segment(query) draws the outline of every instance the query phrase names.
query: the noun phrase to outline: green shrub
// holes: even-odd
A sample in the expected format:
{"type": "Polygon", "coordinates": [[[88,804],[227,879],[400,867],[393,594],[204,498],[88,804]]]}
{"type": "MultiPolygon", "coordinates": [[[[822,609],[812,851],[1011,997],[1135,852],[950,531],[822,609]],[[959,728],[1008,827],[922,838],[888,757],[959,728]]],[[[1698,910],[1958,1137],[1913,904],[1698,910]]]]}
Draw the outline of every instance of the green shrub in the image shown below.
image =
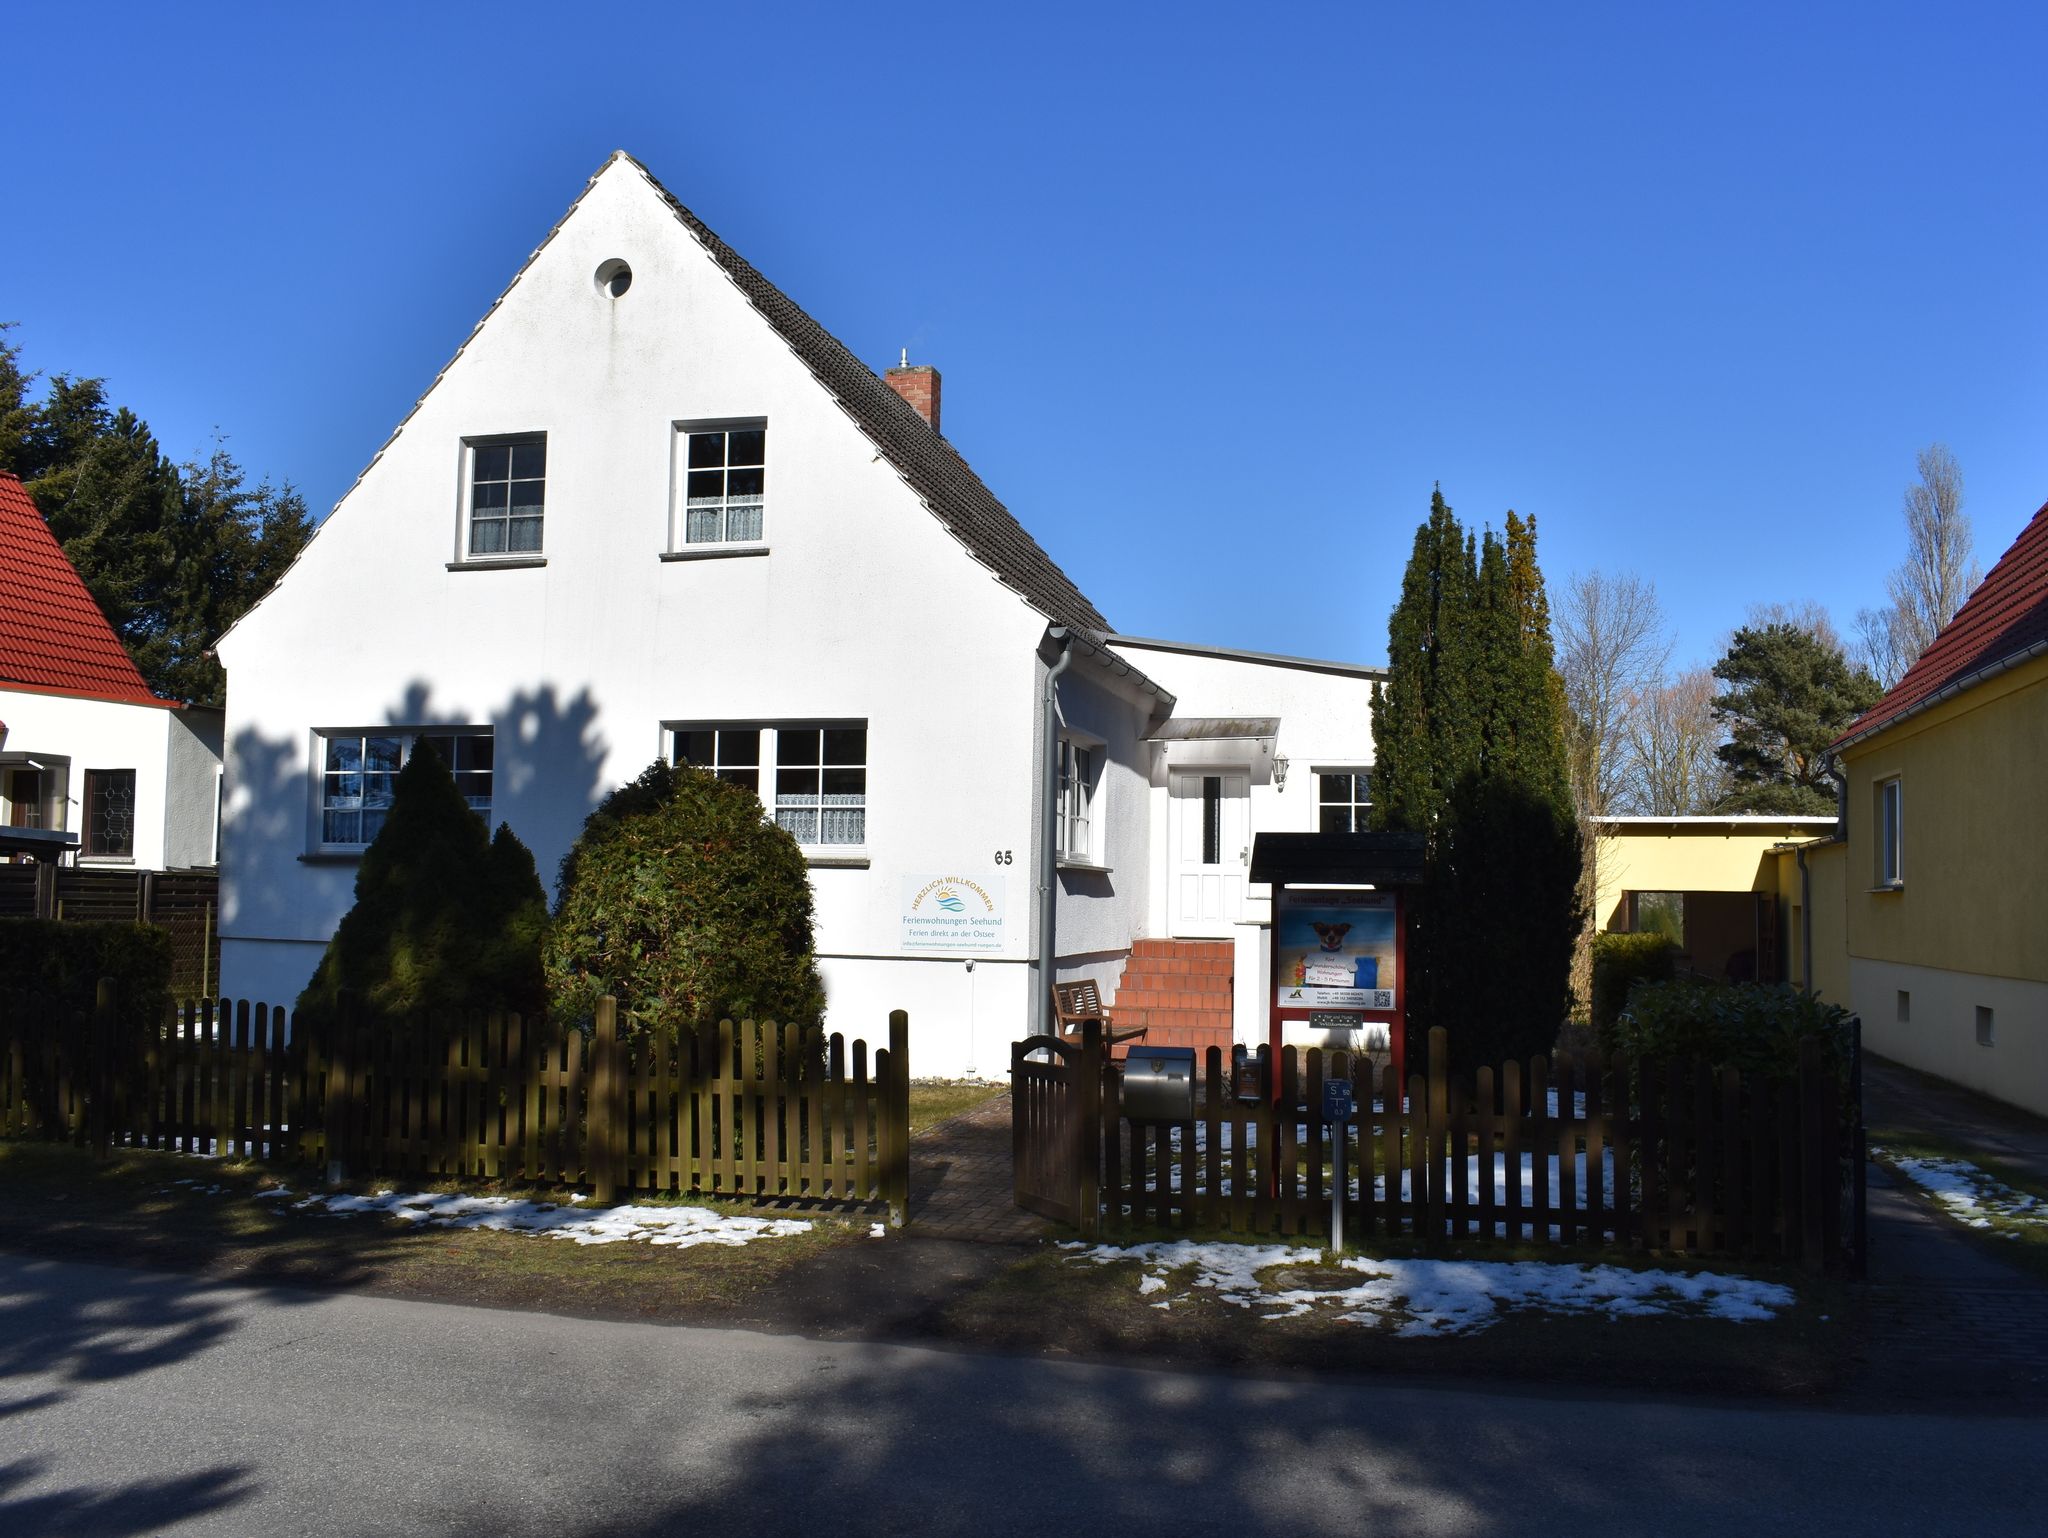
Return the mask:
{"type": "Polygon", "coordinates": [[[1615,1036],[1616,1020],[1627,1003],[1632,989],[1639,983],[1669,981],[1674,975],[1677,950],[1666,935],[1659,933],[1596,933],[1592,942],[1591,1007],[1594,1030],[1603,1049],[1613,1051],[1620,1046],[1615,1036]]]}
{"type": "Polygon", "coordinates": [[[609,993],[644,1027],[666,1035],[728,1016],[809,1025],[822,1016],[824,997],[814,955],[812,895],[805,860],[788,832],[764,820],[757,795],[701,770],[656,763],[599,805],[563,862],[547,953],[547,982],[554,1009],[577,1021],[588,1019],[598,998],[609,993]]]}
{"type": "Polygon", "coordinates": [[[1850,1040],[1848,1012],[1786,984],[1725,984],[1694,979],[1643,983],[1635,987],[1613,1029],[1617,1049],[1633,1058],[1702,1059],[1716,1069],[1732,1067],[1748,1077],[1790,1077],[1797,1072],[1801,1042],[1809,1038],[1820,1041],[1824,1063],[1839,1075],[1846,1075],[1850,1040]]]}
{"type": "Polygon", "coordinates": [[[344,990],[362,999],[372,1012],[389,1018],[442,1009],[515,1011],[532,1016],[546,1008],[540,949],[546,925],[546,899],[530,851],[501,823],[495,838],[467,803],[431,745],[422,741],[398,775],[385,824],[364,854],[355,885],[355,898],[296,1007],[316,1026],[333,1019],[344,990]]]}
{"type": "Polygon", "coordinates": [[[172,966],[171,934],[157,926],[131,923],[73,922],[33,919],[0,919],[0,991],[18,990],[54,997],[68,1010],[92,1010],[100,977],[111,977],[116,985],[120,1024],[126,1030],[145,1032],[158,1026],[170,1001],[169,984],[172,966]]]}

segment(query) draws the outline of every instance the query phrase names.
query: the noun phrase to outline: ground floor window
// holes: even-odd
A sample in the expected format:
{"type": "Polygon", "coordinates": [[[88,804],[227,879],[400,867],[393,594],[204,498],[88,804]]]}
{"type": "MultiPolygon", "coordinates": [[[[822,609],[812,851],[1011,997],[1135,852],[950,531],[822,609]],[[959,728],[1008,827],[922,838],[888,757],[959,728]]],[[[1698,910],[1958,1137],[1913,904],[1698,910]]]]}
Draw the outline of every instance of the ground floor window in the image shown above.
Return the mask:
{"type": "Polygon", "coordinates": [[[321,732],[320,845],[331,848],[365,848],[384,826],[398,773],[420,742],[427,742],[450,770],[466,802],[488,823],[491,815],[494,768],[494,738],[491,728],[386,729],[375,731],[333,731],[321,732]]]}
{"type": "Polygon", "coordinates": [[[1062,858],[1088,862],[1093,859],[1092,829],[1098,759],[1098,750],[1070,739],[1063,739],[1060,744],[1059,829],[1059,852],[1062,858]]]}
{"type": "Polygon", "coordinates": [[[1370,804],[1369,771],[1357,768],[1331,768],[1316,770],[1317,800],[1317,830],[1322,833],[1351,833],[1368,831],[1368,813],[1370,804]]]}
{"type": "Polygon", "coordinates": [[[136,772],[132,769],[88,769],[85,776],[86,827],[83,853],[88,857],[130,859],[134,854],[134,831],[136,772]]]}
{"type": "Polygon", "coordinates": [[[778,825],[789,831],[799,844],[812,847],[860,846],[866,843],[867,777],[867,729],[865,721],[788,723],[679,723],[670,725],[672,762],[706,768],[722,778],[755,791],[778,825]]]}

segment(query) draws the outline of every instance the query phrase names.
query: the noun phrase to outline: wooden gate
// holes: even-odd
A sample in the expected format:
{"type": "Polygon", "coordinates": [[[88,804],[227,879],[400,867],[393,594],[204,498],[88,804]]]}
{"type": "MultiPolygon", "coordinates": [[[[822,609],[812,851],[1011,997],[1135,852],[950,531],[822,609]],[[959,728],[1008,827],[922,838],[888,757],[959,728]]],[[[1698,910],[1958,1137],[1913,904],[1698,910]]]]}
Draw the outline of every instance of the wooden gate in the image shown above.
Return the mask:
{"type": "Polygon", "coordinates": [[[1093,1238],[1099,1227],[1101,1101],[1104,1061],[1100,1022],[1086,1022],[1079,1045],[1050,1036],[1033,1036],[1013,1044],[1011,1070],[1013,1117],[1013,1190],[1018,1207],[1075,1228],[1093,1238]]]}

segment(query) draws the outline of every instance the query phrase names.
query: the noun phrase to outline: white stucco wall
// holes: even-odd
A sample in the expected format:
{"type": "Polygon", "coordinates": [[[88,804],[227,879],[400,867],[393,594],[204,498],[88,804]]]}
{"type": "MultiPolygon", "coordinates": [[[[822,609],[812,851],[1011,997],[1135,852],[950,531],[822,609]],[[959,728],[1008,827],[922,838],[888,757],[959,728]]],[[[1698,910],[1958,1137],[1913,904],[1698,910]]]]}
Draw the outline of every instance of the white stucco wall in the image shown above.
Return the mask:
{"type": "Polygon", "coordinates": [[[133,857],[121,860],[82,859],[80,863],[149,869],[166,869],[167,820],[166,791],[176,717],[184,714],[171,707],[124,703],[15,690],[0,690],[0,719],[6,723],[5,751],[10,755],[25,754],[62,773],[62,817],[50,825],[84,834],[86,774],[91,770],[134,770],[136,791],[133,857]]]}
{"type": "Polygon", "coordinates": [[[596,800],[663,751],[663,722],[866,720],[869,732],[867,869],[813,868],[832,1027],[879,1038],[891,1007],[911,1009],[913,1072],[960,1072],[970,1054],[965,1004],[984,1038],[1021,1030],[1030,931],[1035,650],[1046,621],[964,552],[751,307],[630,164],[614,161],[322,528],[282,584],[220,644],[231,685],[223,899],[224,981],[230,994],[289,1001],[351,898],[355,862],[309,863],[315,810],[311,752],[319,729],[490,724],[497,735],[494,815],[531,845],[547,881],[596,800]],[[675,422],[762,418],[767,421],[766,557],[666,562],[675,422]],[[545,567],[456,571],[464,438],[534,430],[547,432],[545,567]],[[968,974],[961,959],[904,957],[898,917],[906,879],[939,872],[1001,882],[1008,912],[1004,947],[968,974]],[[635,281],[617,301],[596,290],[594,270],[613,256],[630,262],[635,281]]]}
{"type": "Polygon", "coordinates": [[[195,707],[169,715],[165,788],[166,821],[165,868],[177,868],[213,865],[217,858],[217,825],[223,757],[224,714],[220,710],[195,707]]]}

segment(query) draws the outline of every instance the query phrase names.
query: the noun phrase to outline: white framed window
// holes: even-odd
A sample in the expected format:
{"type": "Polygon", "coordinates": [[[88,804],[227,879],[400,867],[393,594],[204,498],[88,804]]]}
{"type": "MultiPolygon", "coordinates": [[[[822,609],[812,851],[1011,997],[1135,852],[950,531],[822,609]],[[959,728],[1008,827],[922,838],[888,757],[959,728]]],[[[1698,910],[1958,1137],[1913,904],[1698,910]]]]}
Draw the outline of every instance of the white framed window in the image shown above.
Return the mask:
{"type": "Polygon", "coordinates": [[[865,847],[867,798],[867,727],[864,721],[786,723],[670,723],[672,762],[709,769],[723,779],[755,791],[776,823],[806,848],[841,850],[865,847]]]}
{"type": "Polygon", "coordinates": [[[545,432],[465,440],[463,555],[466,560],[486,561],[539,555],[543,548],[547,447],[545,432]]]}
{"type": "Polygon", "coordinates": [[[1903,829],[1902,782],[1897,776],[1878,782],[1875,788],[1876,807],[1875,880],[1879,887],[1897,887],[1903,885],[1902,858],[1902,833],[1903,829]]]}
{"type": "Polygon", "coordinates": [[[765,537],[765,421],[678,425],[676,430],[677,474],[677,507],[672,519],[671,546],[675,550],[760,545],[765,537]]]}
{"type": "Polygon", "coordinates": [[[1093,815],[1100,769],[1100,748],[1083,741],[1066,736],[1060,741],[1058,854],[1062,859],[1089,863],[1096,859],[1093,837],[1095,819],[1093,815]]]}
{"type": "Polygon", "coordinates": [[[490,727],[412,729],[331,730],[318,733],[320,763],[317,844],[324,849],[357,849],[367,847],[382,829],[392,801],[396,778],[420,741],[428,742],[451,772],[467,804],[490,824],[494,773],[494,734],[490,727]]]}
{"type": "Polygon", "coordinates": [[[1315,771],[1317,831],[1324,833],[1351,833],[1368,831],[1367,815],[1370,804],[1370,771],[1362,768],[1319,768],[1315,771]]]}
{"type": "Polygon", "coordinates": [[[86,769],[84,779],[85,824],[82,857],[96,859],[133,860],[136,777],[135,769],[86,769]]]}

